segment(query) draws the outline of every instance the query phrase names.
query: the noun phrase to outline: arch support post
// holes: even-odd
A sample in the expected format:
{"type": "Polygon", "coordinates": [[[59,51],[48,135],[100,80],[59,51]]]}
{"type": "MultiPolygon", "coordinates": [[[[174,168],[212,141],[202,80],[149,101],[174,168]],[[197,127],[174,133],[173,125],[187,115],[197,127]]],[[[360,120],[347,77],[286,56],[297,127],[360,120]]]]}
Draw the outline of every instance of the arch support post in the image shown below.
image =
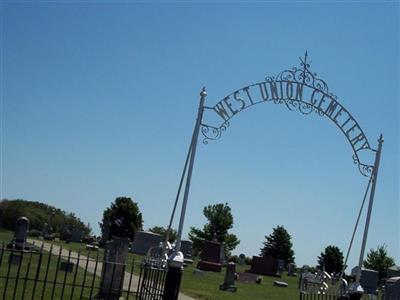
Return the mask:
{"type": "Polygon", "coordinates": [[[189,149],[189,162],[187,168],[187,174],[186,179],[183,199],[180,218],[175,249],[175,251],[179,251],[181,246],[181,241],[183,228],[185,217],[187,204],[190,188],[192,174],[198,138],[199,133],[203,114],[204,106],[205,99],[207,95],[205,88],[203,88],[200,94],[200,102],[196,121],[191,142],[189,149]]]}
{"type": "Polygon", "coordinates": [[[369,228],[370,223],[373,204],[376,185],[377,180],[381,154],[383,142],[384,142],[382,133],[378,141],[378,147],[376,151],[374,166],[372,175],[372,183],[367,214],[366,219],[362,242],[357,270],[356,276],[356,280],[355,285],[356,285],[356,289],[360,290],[360,285],[361,273],[364,259],[365,251],[369,228]]]}

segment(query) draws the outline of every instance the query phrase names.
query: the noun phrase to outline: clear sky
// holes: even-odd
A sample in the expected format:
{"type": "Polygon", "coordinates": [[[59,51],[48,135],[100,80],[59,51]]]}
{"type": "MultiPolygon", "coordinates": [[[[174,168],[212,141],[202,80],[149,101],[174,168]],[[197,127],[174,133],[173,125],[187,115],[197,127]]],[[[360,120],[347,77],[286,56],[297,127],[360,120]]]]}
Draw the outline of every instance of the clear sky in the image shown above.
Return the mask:
{"type": "MultiPolygon", "coordinates": [[[[201,87],[206,85],[208,96],[205,103],[211,106],[233,91],[295,66],[307,49],[311,60],[311,69],[327,82],[331,91],[337,95],[339,102],[351,112],[375,148],[380,132],[385,138],[367,249],[386,243],[390,255],[400,264],[399,247],[399,3],[336,2],[332,3],[222,2],[101,2],[1,2],[2,31],[1,116],[2,132],[1,198],[41,201],[75,213],[85,222],[89,222],[97,234],[103,210],[118,196],[132,196],[143,212],[145,228],[167,224],[194,124],[201,87]]],[[[270,102],[255,106],[236,115],[221,139],[206,145],[199,142],[184,230],[185,237],[191,225],[201,227],[206,223],[201,209],[208,204],[226,202],[231,206],[235,222],[233,231],[241,241],[234,254],[257,255],[266,235],[277,225],[283,225],[291,233],[297,264],[315,265],[317,257],[324,247],[333,244],[346,251],[367,181],[353,164],[351,148],[344,136],[329,119],[314,114],[305,116],[270,102]]],[[[350,259],[350,266],[357,264],[362,231],[360,227],[350,259]]]]}

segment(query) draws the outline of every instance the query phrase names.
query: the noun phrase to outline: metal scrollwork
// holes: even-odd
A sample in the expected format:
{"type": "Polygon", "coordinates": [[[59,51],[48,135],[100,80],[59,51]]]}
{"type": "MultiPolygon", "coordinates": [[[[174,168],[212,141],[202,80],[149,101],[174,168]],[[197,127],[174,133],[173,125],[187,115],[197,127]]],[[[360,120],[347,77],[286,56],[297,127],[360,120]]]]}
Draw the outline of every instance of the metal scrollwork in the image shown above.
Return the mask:
{"type": "Polygon", "coordinates": [[[368,177],[372,175],[374,167],[370,165],[361,163],[358,155],[358,151],[368,149],[374,151],[371,147],[364,133],[358,123],[351,115],[337,100],[337,96],[329,91],[328,84],[315,73],[310,71],[310,62],[306,51],[304,58],[300,58],[300,65],[283,71],[274,76],[266,76],[264,82],[256,83],[235,91],[224,98],[214,106],[206,108],[215,112],[218,118],[223,118],[222,125],[210,125],[203,122],[201,126],[201,131],[204,137],[203,143],[207,145],[210,140],[217,140],[221,138],[222,134],[229,126],[229,120],[241,111],[259,103],[270,102],[283,105],[291,111],[297,111],[305,115],[309,115],[312,113],[329,118],[345,135],[353,150],[353,159],[359,170],[362,175],[368,177]],[[348,115],[349,119],[340,123],[337,121],[337,117],[344,113],[348,115]],[[303,90],[308,90],[311,94],[309,102],[303,99],[303,90]],[[352,128],[344,128],[344,124],[348,123],[350,119],[354,124],[352,128]],[[355,127],[358,131],[358,136],[354,135],[350,137],[349,134],[355,127]],[[252,98],[256,89],[261,100],[256,100],[252,98]],[[325,105],[320,105],[325,102],[325,105]]]}
{"type": "Polygon", "coordinates": [[[228,121],[226,122],[225,122],[219,127],[210,126],[205,124],[201,124],[201,131],[203,135],[204,136],[203,141],[204,144],[208,144],[208,141],[211,140],[217,140],[221,138],[222,134],[222,132],[226,131],[226,128],[230,125],[228,121]]]}
{"type": "Polygon", "coordinates": [[[353,157],[353,161],[358,167],[359,171],[362,175],[366,177],[370,177],[372,175],[374,167],[373,165],[368,165],[361,163],[356,153],[352,156],[353,157]]]}

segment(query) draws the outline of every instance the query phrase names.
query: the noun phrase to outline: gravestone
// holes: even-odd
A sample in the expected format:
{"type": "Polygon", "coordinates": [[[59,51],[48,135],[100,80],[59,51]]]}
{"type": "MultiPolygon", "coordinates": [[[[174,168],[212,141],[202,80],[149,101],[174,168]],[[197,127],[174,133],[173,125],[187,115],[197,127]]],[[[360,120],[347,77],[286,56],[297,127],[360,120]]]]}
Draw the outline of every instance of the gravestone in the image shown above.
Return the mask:
{"type": "Polygon", "coordinates": [[[43,228],[42,231],[42,237],[46,240],[53,240],[53,229],[49,224],[45,223],[43,228]]]}
{"type": "Polygon", "coordinates": [[[71,233],[71,236],[69,240],[71,242],[79,242],[77,243],[81,242],[82,239],[84,235],[84,233],[82,229],[74,228],[71,233]]]}
{"type": "Polygon", "coordinates": [[[21,217],[17,219],[15,233],[14,231],[14,236],[12,240],[8,245],[7,247],[10,248],[14,249],[23,250],[27,249],[26,244],[27,233],[29,229],[29,220],[25,217],[21,217]]]}
{"type": "Polygon", "coordinates": [[[193,252],[193,243],[190,241],[186,240],[182,240],[181,242],[181,246],[180,250],[184,256],[185,260],[186,258],[188,259],[192,258],[193,252]]]}
{"type": "MultiPolygon", "coordinates": [[[[379,278],[379,274],[377,271],[364,268],[363,269],[362,267],[361,272],[360,284],[364,290],[365,294],[376,294],[376,292],[378,285],[379,278]]],[[[358,266],[357,266],[353,268],[351,273],[354,275],[358,273],[356,272],[359,270],[358,266]]]]}
{"type": "Polygon", "coordinates": [[[221,272],[222,265],[221,262],[221,251],[223,251],[222,246],[220,243],[213,241],[205,241],[203,245],[203,246],[200,257],[201,259],[198,263],[197,267],[198,269],[206,271],[221,272]]]}
{"type": "Polygon", "coordinates": [[[64,228],[63,229],[60,234],[60,240],[65,241],[69,241],[71,238],[71,231],[67,228],[66,227],[64,228]]]}
{"type": "Polygon", "coordinates": [[[384,300],[399,300],[400,298],[400,277],[393,277],[386,280],[384,298],[384,300]]]}
{"type": "Polygon", "coordinates": [[[111,239],[111,228],[110,230],[111,224],[111,222],[107,217],[103,223],[102,230],[102,234],[101,238],[99,242],[99,244],[102,248],[105,244],[105,243],[111,239]]]}
{"type": "Polygon", "coordinates": [[[297,274],[295,273],[296,269],[296,265],[293,263],[289,263],[288,266],[288,276],[296,276],[297,274]]]}
{"type": "Polygon", "coordinates": [[[95,297],[95,299],[116,300],[120,298],[122,294],[123,281],[124,279],[125,263],[128,252],[128,240],[123,238],[114,238],[114,240],[110,241],[105,244],[104,251],[104,260],[101,277],[100,284],[100,289],[99,293],[95,297]]]}
{"type": "Polygon", "coordinates": [[[197,277],[203,277],[204,273],[204,271],[198,269],[194,269],[193,272],[193,274],[197,277]]]}
{"type": "Polygon", "coordinates": [[[240,254],[238,258],[238,264],[242,266],[245,265],[245,254],[240,254]]]}
{"type": "Polygon", "coordinates": [[[261,257],[257,256],[253,256],[251,270],[251,272],[262,275],[273,276],[281,277],[281,273],[283,266],[284,262],[282,260],[278,260],[271,257],[273,256],[267,256],[261,257]]]}
{"type": "Polygon", "coordinates": [[[398,266],[392,266],[387,269],[385,273],[386,273],[386,278],[400,277],[400,267],[398,266]]]}
{"type": "Polygon", "coordinates": [[[91,251],[98,251],[99,247],[99,246],[92,244],[86,244],[86,250],[91,251]]]}
{"type": "Polygon", "coordinates": [[[317,292],[322,284],[322,281],[320,277],[310,272],[305,272],[300,274],[299,281],[299,287],[300,291],[307,292],[317,292]]]}
{"type": "Polygon", "coordinates": [[[157,247],[164,239],[162,235],[157,234],[150,232],[143,231],[139,231],[135,233],[134,239],[130,252],[137,254],[144,255],[146,255],[148,251],[151,247],[157,247]]]}
{"type": "Polygon", "coordinates": [[[277,276],[281,276],[282,272],[283,273],[285,266],[285,261],[281,259],[276,259],[275,262],[277,270],[277,276]]]}
{"type": "Polygon", "coordinates": [[[224,282],[221,286],[220,284],[220,290],[226,291],[235,292],[237,291],[237,287],[235,285],[235,274],[236,266],[234,262],[231,262],[227,264],[226,272],[224,280],[224,282]]]}
{"type": "Polygon", "coordinates": [[[281,281],[274,281],[274,286],[281,287],[288,287],[288,283],[281,281]]]}
{"type": "Polygon", "coordinates": [[[238,281],[244,283],[255,283],[258,277],[257,275],[253,273],[244,272],[242,273],[238,273],[238,281]]]}
{"type": "Polygon", "coordinates": [[[73,262],[69,262],[62,261],[61,260],[59,269],[60,271],[69,272],[73,272],[74,264],[73,262]]]}

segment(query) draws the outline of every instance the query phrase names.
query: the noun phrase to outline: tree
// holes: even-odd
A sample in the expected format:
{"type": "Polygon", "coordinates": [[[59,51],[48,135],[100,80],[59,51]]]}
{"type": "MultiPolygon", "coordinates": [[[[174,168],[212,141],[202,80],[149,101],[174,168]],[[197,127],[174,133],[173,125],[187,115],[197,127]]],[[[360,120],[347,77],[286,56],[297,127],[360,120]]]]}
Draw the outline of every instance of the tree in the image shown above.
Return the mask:
{"type": "Polygon", "coordinates": [[[91,233],[91,229],[87,226],[77,217],[72,213],[68,213],[56,207],[43,203],[35,201],[29,201],[21,199],[10,200],[4,199],[0,201],[0,217],[0,224],[6,229],[11,230],[15,230],[16,221],[19,217],[24,216],[28,218],[30,222],[29,226],[29,230],[42,231],[46,222],[52,227],[54,232],[58,233],[62,232],[65,227],[72,229],[78,229],[83,231],[85,235],[89,235],[91,233]]]}
{"type": "Polygon", "coordinates": [[[261,256],[265,256],[270,255],[276,259],[281,259],[285,261],[285,264],[292,263],[294,262],[294,252],[292,248],[291,236],[283,226],[278,226],[274,228],[272,234],[268,236],[265,236],[266,240],[263,244],[263,248],[261,248],[261,256]]]}
{"type": "Polygon", "coordinates": [[[102,231],[104,234],[106,226],[109,228],[109,232],[108,239],[112,239],[114,237],[126,237],[133,240],[134,236],[137,231],[142,229],[143,223],[142,215],[137,204],[138,203],[133,202],[131,198],[127,197],[118,197],[111,205],[110,207],[105,209],[103,213],[103,218],[100,224],[102,231]]]}
{"type": "Polygon", "coordinates": [[[394,259],[388,255],[386,247],[386,245],[378,245],[376,250],[374,249],[370,249],[369,254],[368,252],[366,260],[364,260],[364,267],[370,269],[375,270],[379,272],[379,279],[383,278],[384,277],[384,273],[387,269],[388,268],[394,265],[395,265],[394,259]]]}
{"type": "Polygon", "coordinates": [[[326,272],[331,273],[340,273],[342,270],[344,266],[344,259],[343,254],[337,246],[330,245],[325,248],[324,252],[321,252],[320,256],[318,258],[318,264],[319,268],[324,269],[326,272]]]}
{"type": "Polygon", "coordinates": [[[204,225],[203,230],[194,227],[190,227],[189,238],[193,243],[193,250],[196,255],[200,251],[205,240],[216,240],[221,243],[223,243],[225,248],[226,254],[228,254],[241,242],[237,239],[236,235],[228,233],[228,230],[233,227],[233,217],[231,212],[231,208],[227,204],[219,203],[221,204],[209,205],[203,208],[203,215],[207,218],[208,222],[204,225]]]}
{"type": "MultiPolygon", "coordinates": [[[[151,228],[150,227],[148,231],[158,234],[162,235],[164,237],[166,236],[167,228],[166,228],[159,226],[155,226],[151,228]]],[[[168,241],[171,243],[172,243],[176,240],[177,236],[177,231],[171,228],[169,235],[169,237],[168,241]]]]}

